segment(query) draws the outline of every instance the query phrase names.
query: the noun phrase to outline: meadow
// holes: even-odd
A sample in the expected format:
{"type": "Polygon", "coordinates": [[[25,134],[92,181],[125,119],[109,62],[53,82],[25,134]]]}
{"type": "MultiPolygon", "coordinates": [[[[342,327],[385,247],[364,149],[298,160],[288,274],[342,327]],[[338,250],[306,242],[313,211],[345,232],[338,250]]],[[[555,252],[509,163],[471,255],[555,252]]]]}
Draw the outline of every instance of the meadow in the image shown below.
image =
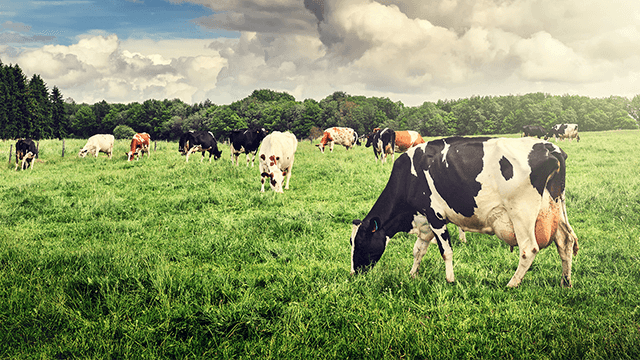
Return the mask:
{"type": "Polygon", "coordinates": [[[322,155],[309,141],[299,142],[290,188],[284,194],[260,193],[258,167],[232,166],[226,145],[219,161],[199,163],[199,154],[186,163],[174,143],[157,141],[157,150],[140,161],[126,162],[127,141],[117,141],[113,159],[76,156],[85,140],[66,140],[66,155],[61,157],[62,141],[40,141],[40,156],[32,170],[16,172],[8,161],[10,142],[0,142],[0,236],[0,358],[23,359],[174,359],[479,359],[640,359],[640,131],[581,132],[581,142],[558,142],[567,154],[567,203],[569,220],[579,238],[580,251],[573,261],[572,288],[560,287],[561,263],[554,245],[541,251],[518,289],[505,287],[517,267],[518,255],[494,236],[468,233],[468,243],[453,242],[456,283],[446,283],[443,262],[435,246],[429,249],[417,278],[409,278],[415,235],[396,234],[377,266],[364,276],[349,275],[351,220],[364,218],[384,187],[393,166],[376,164],[372,150],[363,146],[347,151],[342,146],[322,155]]]}

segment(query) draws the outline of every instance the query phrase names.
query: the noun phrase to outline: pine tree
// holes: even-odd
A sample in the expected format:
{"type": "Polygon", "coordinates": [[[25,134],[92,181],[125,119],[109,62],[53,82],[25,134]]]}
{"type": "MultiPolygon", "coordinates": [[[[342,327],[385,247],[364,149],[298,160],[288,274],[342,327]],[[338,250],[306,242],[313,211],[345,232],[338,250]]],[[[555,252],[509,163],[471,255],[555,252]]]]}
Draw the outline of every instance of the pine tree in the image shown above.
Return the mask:
{"type": "Polygon", "coordinates": [[[59,139],[62,139],[68,136],[67,127],[67,118],[65,113],[64,102],[63,97],[58,87],[54,86],[50,96],[51,108],[50,107],[52,130],[52,136],[59,139]]]}
{"type": "Polygon", "coordinates": [[[35,73],[29,82],[28,87],[29,122],[31,127],[30,132],[30,137],[37,139],[49,138],[53,137],[53,127],[51,117],[49,97],[48,89],[40,76],[35,73]]]}

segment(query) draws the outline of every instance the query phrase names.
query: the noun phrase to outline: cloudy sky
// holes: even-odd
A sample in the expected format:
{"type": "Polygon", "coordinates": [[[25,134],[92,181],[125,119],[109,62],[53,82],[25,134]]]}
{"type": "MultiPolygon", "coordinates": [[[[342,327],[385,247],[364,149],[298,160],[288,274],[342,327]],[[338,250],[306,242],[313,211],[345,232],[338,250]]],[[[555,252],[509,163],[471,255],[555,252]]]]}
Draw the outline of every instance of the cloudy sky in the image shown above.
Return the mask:
{"type": "Polygon", "coordinates": [[[309,98],[319,100],[336,91],[357,95],[386,97],[412,107],[429,100],[466,98],[475,95],[513,95],[535,92],[603,97],[618,95],[630,98],[640,93],[640,1],[634,0],[159,0],[82,0],[60,1],[3,0],[0,4],[0,59],[5,65],[18,64],[27,75],[40,74],[49,87],[58,86],[65,97],[92,104],[102,100],[125,103],[150,99],[181,99],[191,104],[209,99],[216,104],[227,104],[247,96],[255,89],[286,91],[300,101],[309,98]]]}

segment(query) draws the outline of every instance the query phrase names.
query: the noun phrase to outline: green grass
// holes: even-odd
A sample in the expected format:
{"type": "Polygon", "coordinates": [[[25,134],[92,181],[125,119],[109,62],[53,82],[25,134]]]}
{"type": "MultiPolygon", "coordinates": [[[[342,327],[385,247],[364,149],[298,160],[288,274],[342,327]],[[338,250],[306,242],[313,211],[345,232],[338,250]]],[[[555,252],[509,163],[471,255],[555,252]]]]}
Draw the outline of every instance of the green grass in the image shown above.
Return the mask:
{"type": "Polygon", "coordinates": [[[380,358],[631,359],[640,358],[640,184],[639,131],[581,133],[581,142],[558,143],[568,154],[567,199],[569,219],[579,238],[580,252],[573,260],[573,289],[560,288],[561,263],[554,245],[540,252],[519,288],[505,288],[517,266],[517,253],[493,236],[469,234],[466,245],[454,241],[455,284],[446,284],[443,263],[435,246],[425,255],[418,278],[409,279],[414,236],[399,234],[393,239],[378,265],[365,276],[349,276],[351,220],[365,216],[386,184],[392,166],[375,164],[371,148],[357,147],[348,152],[342,147],[323,155],[307,141],[299,144],[290,187],[284,194],[260,193],[258,168],[232,167],[226,146],[221,161],[200,163],[197,155],[187,164],[174,143],[157,142],[158,150],[141,161],[126,163],[127,141],[118,141],[112,161],[105,157],[78,159],[77,152],[85,141],[66,140],[67,156],[61,158],[61,141],[40,142],[40,158],[32,171],[15,172],[8,162],[9,141],[0,143],[0,157],[5,163],[0,172],[0,358],[24,359],[123,358],[279,358],[376,359],[380,358]]]}

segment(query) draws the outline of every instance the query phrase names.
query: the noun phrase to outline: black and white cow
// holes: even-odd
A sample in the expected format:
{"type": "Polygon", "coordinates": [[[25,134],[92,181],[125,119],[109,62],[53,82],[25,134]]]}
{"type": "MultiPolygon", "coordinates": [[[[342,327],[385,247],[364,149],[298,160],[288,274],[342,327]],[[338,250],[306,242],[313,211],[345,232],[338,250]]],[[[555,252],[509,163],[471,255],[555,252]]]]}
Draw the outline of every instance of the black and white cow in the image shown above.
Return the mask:
{"type": "Polygon", "coordinates": [[[534,136],[538,138],[540,138],[544,136],[548,133],[546,129],[544,127],[537,125],[525,125],[523,126],[522,127],[523,137],[534,136]]]}
{"type": "Polygon", "coordinates": [[[553,136],[555,141],[559,138],[562,140],[567,139],[573,140],[575,138],[578,142],[580,139],[578,132],[578,124],[556,124],[550,130],[545,137],[545,140],[553,136]]]}
{"type": "Polygon", "coordinates": [[[237,166],[239,162],[238,158],[241,153],[245,153],[246,155],[247,167],[250,161],[253,168],[254,164],[255,156],[262,141],[267,135],[267,131],[263,128],[258,129],[243,129],[233,130],[230,136],[230,141],[231,161],[237,166]]]}
{"type": "Polygon", "coordinates": [[[27,168],[33,169],[34,159],[38,156],[38,151],[37,147],[35,143],[32,139],[29,138],[25,139],[21,139],[16,142],[16,166],[15,170],[18,171],[19,161],[21,161],[21,170],[25,170],[27,168]]]}
{"type": "Polygon", "coordinates": [[[451,242],[446,226],[449,221],[465,230],[495,235],[509,245],[519,247],[519,262],[517,270],[507,285],[511,287],[518,286],[540,249],[555,241],[562,263],[562,285],[571,287],[571,272],[572,256],[578,252],[577,237],[568,222],[564,194],[566,169],[565,164],[566,154],[554,144],[533,138],[466,138],[456,137],[432,141],[412,147],[395,162],[389,181],[369,213],[362,221],[354,219],[351,240],[352,246],[351,273],[362,272],[377,262],[383,254],[388,240],[397,233],[412,231],[416,215],[424,215],[431,231],[425,236],[419,236],[414,247],[414,262],[410,275],[415,276],[430,241],[435,237],[445,264],[447,282],[454,282],[451,242]]]}
{"type": "Polygon", "coordinates": [[[388,128],[382,129],[384,130],[374,129],[373,133],[369,134],[367,137],[366,147],[373,147],[374,154],[377,161],[380,154],[381,163],[382,165],[386,161],[387,155],[392,155],[392,162],[395,158],[395,138],[396,136],[394,131],[388,128]]]}
{"type": "Polygon", "coordinates": [[[188,162],[189,155],[197,151],[202,152],[201,163],[204,159],[207,150],[210,153],[209,162],[211,162],[211,156],[217,161],[221,156],[222,152],[218,148],[216,139],[211,132],[201,131],[190,131],[182,135],[179,140],[179,150],[182,155],[186,155],[186,162],[188,162]]]}

